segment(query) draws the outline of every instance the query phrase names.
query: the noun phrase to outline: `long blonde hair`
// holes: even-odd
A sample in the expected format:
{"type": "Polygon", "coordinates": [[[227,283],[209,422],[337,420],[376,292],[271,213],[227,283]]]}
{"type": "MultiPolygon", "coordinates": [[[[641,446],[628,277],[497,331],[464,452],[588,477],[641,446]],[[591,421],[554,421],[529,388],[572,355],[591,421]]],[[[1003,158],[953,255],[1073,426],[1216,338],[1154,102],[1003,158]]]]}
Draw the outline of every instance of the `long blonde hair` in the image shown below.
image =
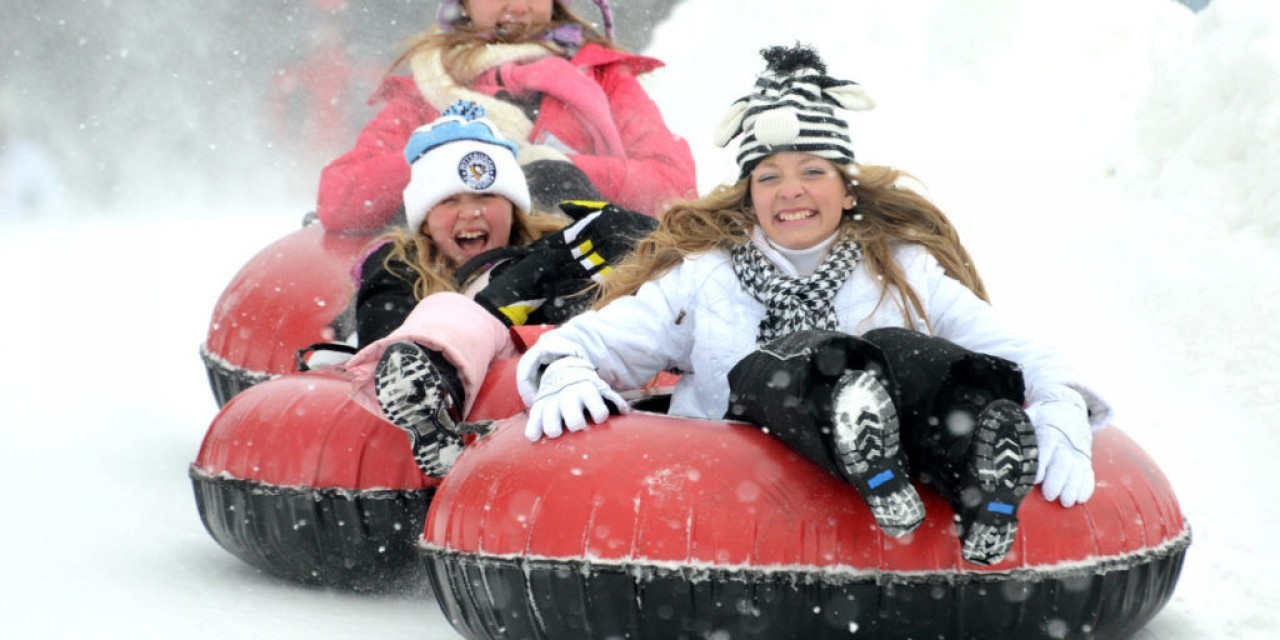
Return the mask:
{"type": "MultiPolygon", "coordinates": [[[[862,246],[864,266],[881,279],[881,305],[896,291],[893,300],[904,314],[908,328],[915,328],[909,308],[929,324],[922,301],[892,257],[893,246],[903,243],[921,244],[935,257],[948,275],[962,283],[984,301],[989,299],[981,279],[952,222],[930,201],[918,193],[900,186],[909,174],[890,167],[859,164],[857,179],[841,168],[858,202],[854,210],[847,212],[841,224],[862,246]]],[[[750,213],[749,176],[731,185],[722,185],[698,200],[676,203],[662,216],[658,229],[641,241],[628,259],[619,264],[614,274],[603,284],[597,307],[635,292],[643,283],[660,277],[686,257],[718,249],[729,250],[748,241],[756,222],[750,213]]]]}
{"type": "Polygon", "coordinates": [[[573,24],[582,28],[583,44],[596,43],[608,48],[619,49],[614,42],[559,2],[554,2],[550,24],[530,25],[529,28],[510,33],[495,41],[491,32],[475,29],[468,20],[460,22],[447,32],[434,25],[408,41],[400,54],[387,69],[387,75],[391,74],[419,53],[430,50],[444,51],[443,61],[448,74],[457,82],[463,74],[462,70],[471,68],[473,59],[484,51],[486,47],[496,42],[505,44],[532,43],[540,44],[554,53],[561,53],[550,43],[540,38],[547,29],[567,24],[573,24]]]}
{"type": "MultiPolygon", "coordinates": [[[[380,240],[392,243],[392,250],[385,259],[383,265],[390,273],[403,273],[406,265],[414,274],[413,291],[416,299],[420,300],[433,293],[460,290],[454,279],[458,268],[440,251],[438,246],[430,236],[417,230],[412,232],[400,226],[385,235],[380,240]]],[[[525,246],[547,234],[562,229],[569,221],[564,217],[538,212],[526,214],[513,207],[513,220],[507,246],[525,246]]]]}

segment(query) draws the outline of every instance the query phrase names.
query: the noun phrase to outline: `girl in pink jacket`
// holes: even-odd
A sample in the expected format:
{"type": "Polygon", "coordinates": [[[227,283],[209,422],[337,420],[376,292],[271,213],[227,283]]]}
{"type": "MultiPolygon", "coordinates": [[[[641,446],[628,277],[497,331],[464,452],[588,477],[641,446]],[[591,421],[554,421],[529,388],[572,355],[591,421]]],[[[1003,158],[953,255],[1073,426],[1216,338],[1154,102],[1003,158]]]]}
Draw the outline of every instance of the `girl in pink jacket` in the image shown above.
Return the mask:
{"type": "Polygon", "coordinates": [[[394,220],[410,171],[400,152],[416,127],[435,119],[444,108],[462,98],[482,105],[505,138],[518,144],[517,159],[525,172],[535,207],[553,212],[555,202],[568,199],[604,199],[623,207],[657,216],[666,201],[695,194],[694,161],[686,142],[668,130],[659,111],[636,77],[663,65],[659,60],[623,52],[612,47],[612,14],[607,0],[595,0],[603,15],[603,35],[573,14],[563,0],[442,0],[437,14],[438,24],[413,43],[392,67],[407,63],[412,75],[388,77],[372,100],[384,103],[381,111],[362,131],[354,148],[322,170],[316,213],[328,231],[365,234],[381,230],[394,220]]]}

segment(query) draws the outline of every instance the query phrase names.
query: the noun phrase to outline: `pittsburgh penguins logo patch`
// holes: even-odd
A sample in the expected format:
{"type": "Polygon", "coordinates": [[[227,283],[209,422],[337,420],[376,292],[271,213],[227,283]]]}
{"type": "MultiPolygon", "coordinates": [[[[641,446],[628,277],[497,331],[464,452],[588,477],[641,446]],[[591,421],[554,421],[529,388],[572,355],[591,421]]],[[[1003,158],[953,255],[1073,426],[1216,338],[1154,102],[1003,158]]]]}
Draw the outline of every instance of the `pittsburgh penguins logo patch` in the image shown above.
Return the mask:
{"type": "Polygon", "coordinates": [[[457,168],[459,177],[465,186],[476,191],[482,191],[493,185],[496,180],[496,164],[490,156],[481,151],[474,151],[467,154],[461,159],[457,168]]]}

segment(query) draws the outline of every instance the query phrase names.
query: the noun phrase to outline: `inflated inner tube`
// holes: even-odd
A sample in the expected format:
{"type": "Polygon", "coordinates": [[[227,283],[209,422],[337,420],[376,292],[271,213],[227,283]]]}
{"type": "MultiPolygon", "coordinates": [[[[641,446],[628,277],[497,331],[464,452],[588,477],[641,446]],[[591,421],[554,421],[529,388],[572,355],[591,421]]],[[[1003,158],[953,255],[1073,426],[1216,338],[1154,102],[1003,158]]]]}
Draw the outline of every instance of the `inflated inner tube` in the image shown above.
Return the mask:
{"type": "Polygon", "coordinates": [[[425,582],[415,549],[437,481],[424,476],[413,461],[406,433],[365,411],[350,400],[350,378],[339,370],[287,375],[253,386],[233,398],[214,420],[189,471],[201,519],[212,537],[232,554],[268,573],[305,583],[367,591],[382,591],[421,587],[425,582]]]}
{"type": "MultiPolygon", "coordinates": [[[[351,375],[335,367],[307,373],[282,375],[247,389],[230,400],[215,417],[189,471],[200,516],[211,536],[233,555],[266,572],[303,583],[362,591],[391,591],[423,588],[428,584],[416,551],[431,500],[439,481],[423,475],[412,458],[406,433],[364,410],[351,400],[351,375]]],[[[468,419],[493,419],[521,412],[522,404],[510,385],[495,382],[514,379],[515,359],[495,363],[468,419]]]]}
{"type": "Polygon", "coordinates": [[[263,249],[240,270],[221,295],[212,313],[208,333],[200,351],[216,401],[222,406],[244,389],[277,376],[297,371],[295,357],[298,351],[310,345],[340,339],[351,330],[349,319],[344,317],[356,289],[351,273],[370,236],[327,234],[319,224],[312,224],[292,232],[263,249]]]}
{"type": "Polygon", "coordinates": [[[919,530],[900,540],[883,535],[855,490],[752,426],[634,413],[559,439],[531,445],[523,437],[523,416],[500,421],[498,431],[468,448],[434,496],[420,548],[439,604],[458,631],[468,638],[1125,638],[1137,631],[1167,603],[1177,581],[1191,534],[1165,477],[1140,448],[1119,429],[1098,432],[1094,450],[1099,485],[1091,502],[1070,509],[1045,501],[1037,489],[1021,504],[1018,538],[1007,558],[990,568],[962,561],[950,506],[927,487],[920,490],[930,516],[919,530]]]}

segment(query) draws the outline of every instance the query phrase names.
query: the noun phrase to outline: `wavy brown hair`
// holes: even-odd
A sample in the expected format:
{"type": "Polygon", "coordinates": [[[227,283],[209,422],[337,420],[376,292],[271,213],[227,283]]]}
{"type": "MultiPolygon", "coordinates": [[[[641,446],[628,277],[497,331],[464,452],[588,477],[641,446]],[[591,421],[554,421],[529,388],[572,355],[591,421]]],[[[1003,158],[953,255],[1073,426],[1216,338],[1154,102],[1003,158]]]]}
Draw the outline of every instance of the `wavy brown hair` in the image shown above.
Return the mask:
{"type": "MultiPolygon", "coordinates": [[[[429,235],[419,232],[410,233],[406,228],[398,227],[381,238],[394,246],[384,261],[384,267],[392,273],[404,273],[406,266],[414,275],[413,287],[415,298],[420,300],[433,293],[445,291],[459,291],[454,281],[457,269],[441,251],[429,235]]],[[[547,234],[561,229],[569,222],[565,217],[537,212],[526,214],[513,207],[513,222],[507,246],[525,246],[547,234]]]]}
{"type": "MultiPolygon", "coordinates": [[[[984,300],[989,300],[984,285],[954,226],[938,207],[918,193],[900,186],[911,175],[890,167],[859,164],[856,182],[846,169],[841,168],[857,200],[856,208],[846,212],[841,227],[861,244],[864,264],[872,274],[882,277],[881,304],[891,298],[903,312],[908,328],[915,328],[909,308],[929,323],[924,306],[899,266],[892,259],[892,247],[904,243],[921,244],[935,257],[949,276],[957,280],[984,300]]],[[[676,203],[662,216],[658,229],[641,241],[628,259],[619,264],[614,274],[603,285],[597,307],[636,291],[643,283],[660,277],[686,257],[718,249],[729,250],[748,241],[756,222],[750,211],[749,176],[731,185],[722,185],[700,199],[676,203]]]]}
{"type": "Polygon", "coordinates": [[[402,52],[388,68],[387,73],[391,74],[419,53],[428,50],[439,50],[445,52],[444,59],[445,68],[454,79],[458,81],[462,69],[471,68],[471,60],[487,46],[494,43],[511,44],[533,43],[542,45],[554,53],[560,53],[552,44],[542,40],[541,36],[549,29],[568,24],[575,24],[582,28],[583,44],[596,43],[608,48],[619,49],[614,42],[559,2],[553,2],[553,9],[550,23],[531,25],[523,29],[496,34],[474,28],[467,17],[453,27],[452,32],[444,32],[436,24],[409,40],[404,46],[402,52]]]}

